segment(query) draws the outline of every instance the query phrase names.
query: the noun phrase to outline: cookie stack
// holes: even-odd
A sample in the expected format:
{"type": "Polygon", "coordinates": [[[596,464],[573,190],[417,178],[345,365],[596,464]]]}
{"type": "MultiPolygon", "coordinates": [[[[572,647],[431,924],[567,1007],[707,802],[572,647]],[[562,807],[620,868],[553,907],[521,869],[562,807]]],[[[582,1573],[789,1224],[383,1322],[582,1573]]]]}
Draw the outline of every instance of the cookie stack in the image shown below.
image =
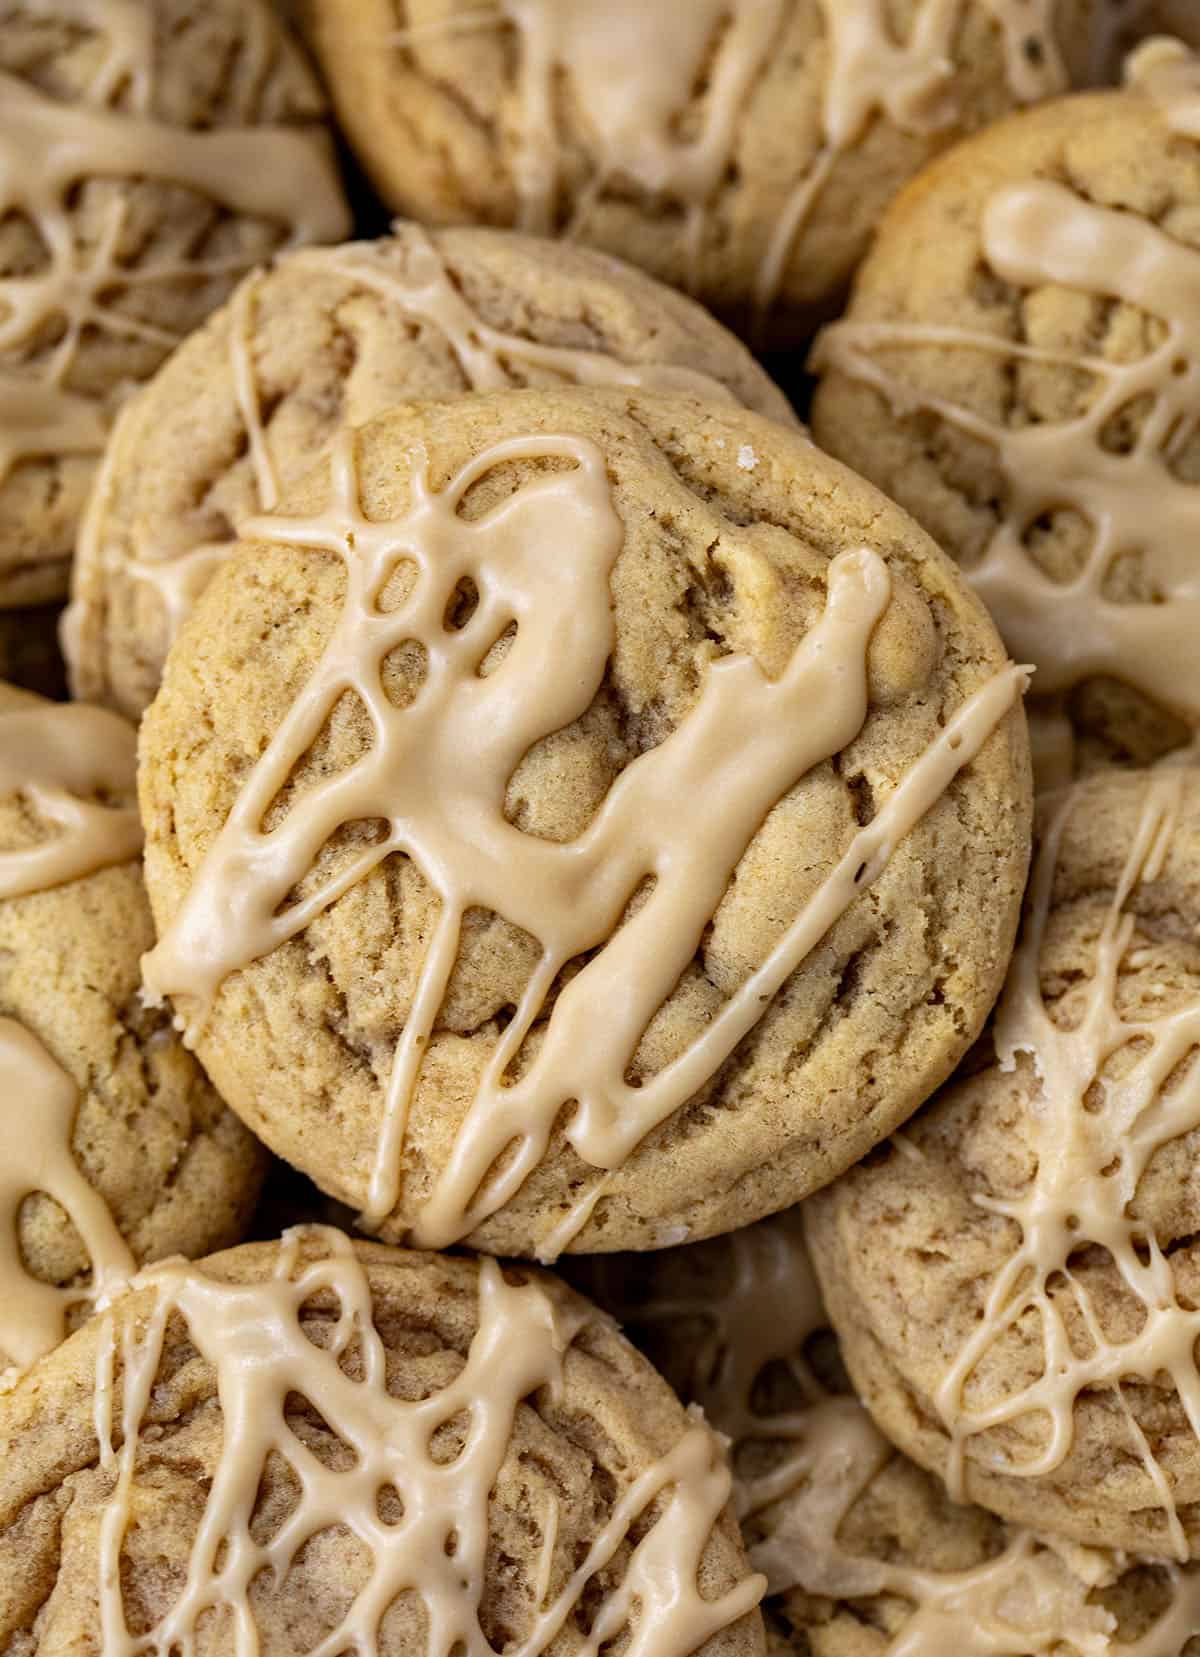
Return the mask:
{"type": "Polygon", "coordinates": [[[691,1657],[1193,1657],[1200,1648],[1200,708],[1191,543],[1200,483],[1200,59],[1192,8],[1075,0],[696,0],[660,7],[601,0],[301,0],[286,24],[261,0],[0,0],[0,669],[0,793],[0,1651],[134,1657],[691,1657]],[[362,173],[343,194],[325,96],[362,173]]]}

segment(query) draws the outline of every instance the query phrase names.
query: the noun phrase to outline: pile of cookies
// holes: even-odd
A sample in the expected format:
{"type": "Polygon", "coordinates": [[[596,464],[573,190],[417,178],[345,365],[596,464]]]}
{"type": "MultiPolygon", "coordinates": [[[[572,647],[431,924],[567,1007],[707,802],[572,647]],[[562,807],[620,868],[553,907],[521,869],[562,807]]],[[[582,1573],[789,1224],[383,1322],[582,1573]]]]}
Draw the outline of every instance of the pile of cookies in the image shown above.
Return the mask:
{"type": "Polygon", "coordinates": [[[0,0],[0,1654],[296,1657],[1200,1657],[1200,578],[1200,7],[1182,0],[307,0],[0,0]]]}

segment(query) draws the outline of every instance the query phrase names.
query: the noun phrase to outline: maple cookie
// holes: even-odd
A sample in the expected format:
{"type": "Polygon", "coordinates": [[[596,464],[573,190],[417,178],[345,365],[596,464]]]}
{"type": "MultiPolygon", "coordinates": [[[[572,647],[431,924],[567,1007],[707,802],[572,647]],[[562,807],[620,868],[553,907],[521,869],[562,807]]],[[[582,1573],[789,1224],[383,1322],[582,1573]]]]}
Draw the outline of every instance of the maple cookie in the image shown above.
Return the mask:
{"type": "Polygon", "coordinates": [[[632,1340],[731,1443],[735,1501],[752,1564],[768,1577],[763,1608],[770,1650],[812,1657],[884,1657],[884,1653],[1001,1652],[1021,1657],[1053,1651],[1076,1657],[1194,1657],[1193,1637],[1200,1626],[1200,1565],[1139,1564],[1105,1550],[1049,1542],[980,1509],[953,1504],[939,1480],[892,1448],[849,1391],[803,1243],[801,1207],[736,1233],[646,1257],[615,1255],[568,1262],[571,1281],[622,1322],[632,1340]]]}
{"type": "Polygon", "coordinates": [[[77,523],[113,414],[130,387],[152,374],[176,343],[227,297],[238,276],[282,245],[344,237],[348,222],[315,80],[263,0],[0,0],[0,608],[44,603],[64,596],[77,523]]]}
{"type": "Polygon", "coordinates": [[[606,1643],[655,1657],[762,1657],[761,1579],[749,1573],[729,1499],[731,1477],[719,1442],[597,1310],[550,1276],[484,1261],[403,1252],[313,1227],[201,1261],[154,1268],[0,1401],[0,1638],[11,1648],[263,1649],[289,1657],[352,1650],[407,1657],[454,1649],[584,1657],[606,1643]]]}
{"type": "Polygon", "coordinates": [[[907,1126],[900,1145],[882,1149],[809,1205],[810,1238],[828,1305],[855,1382],[889,1436],[961,1493],[1040,1530],[1146,1553],[1200,1556],[1200,1378],[1194,1353],[1200,1333],[1200,1248],[1195,1170],[1200,1139],[1200,976],[1197,847],[1200,843],[1200,772],[1182,769],[1104,774],[1050,800],[1023,933],[993,1027],[995,1062],[946,1090],[907,1126]]]}
{"type": "Polygon", "coordinates": [[[1019,671],[1006,663],[990,621],[942,554],[893,506],[784,425],[692,397],[599,391],[520,391],[402,408],[350,432],[272,515],[255,519],[177,641],[142,729],[141,796],[159,944],[143,964],[148,994],[169,995],[222,1093],[266,1141],[388,1236],[440,1247],[465,1236],[500,1254],[651,1247],[755,1219],[831,1178],[912,1112],[973,1040],[1004,976],[1026,871],[1029,787],[1019,671]]]}
{"type": "Polygon", "coordinates": [[[76,704],[55,704],[0,684],[0,1220],[0,1368],[27,1363],[56,1343],[92,1302],[116,1291],[139,1263],[179,1252],[195,1254],[239,1239],[255,1201],[265,1159],[247,1131],[223,1104],[162,1013],[146,1009],[140,999],[139,957],[155,936],[138,861],[142,834],[134,800],[135,734],[114,714],[76,704]]]}
{"type": "Polygon", "coordinates": [[[1200,65],[1179,47],[1156,41],[1134,56],[1126,90],[1061,100],[998,124],[937,162],[896,201],[859,276],[848,315],[818,340],[814,361],[822,376],[812,416],[817,440],[905,505],[962,566],[1017,658],[1037,665],[1034,699],[1057,778],[1113,760],[1144,764],[1189,741],[1200,725],[1200,667],[1193,644],[1200,615],[1188,525],[1200,510],[1200,430],[1194,415],[1200,391],[1200,65]]]}
{"type": "Polygon", "coordinates": [[[904,0],[887,10],[875,0],[694,0],[683,6],[628,0],[304,0],[311,41],[326,73],[341,125],[388,205],[427,223],[490,223],[574,238],[619,254],[778,345],[807,334],[843,289],[891,196],[920,166],[958,136],[1026,102],[1060,93],[1087,71],[1096,0],[904,0]]]}
{"type": "Polygon", "coordinates": [[[469,230],[432,233],[408,224],[381,241],[301,252],[246,280],[229,305],[180,348],[120,418],[86,519],[73,575],[74,602],[66,632],[76,694],[138,717],[156,691],[167,646],[248,516],[275,505],[282,489],[309,470],[342,420],[357,425],[399,402],[522,385],[623,383],[658,389],[690,389],[793,422],[789,404],[743,347],[696,305],[606,255],[509,233],[469,230]]]}

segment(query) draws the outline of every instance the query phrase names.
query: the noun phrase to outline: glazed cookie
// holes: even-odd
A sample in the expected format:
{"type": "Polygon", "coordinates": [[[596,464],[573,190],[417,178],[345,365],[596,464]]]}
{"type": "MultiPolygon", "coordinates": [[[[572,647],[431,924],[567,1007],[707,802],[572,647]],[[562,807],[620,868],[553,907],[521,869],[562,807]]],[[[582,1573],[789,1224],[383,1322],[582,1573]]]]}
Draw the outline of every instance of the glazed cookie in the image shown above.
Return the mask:
{"type": "Polygon", "coordinates": [[[135,736],[128,724],[101,709],[51,703],[0,684],[0,1143],[0,1369],[30,1361],[54,1345],[91,1304],[114,1293],[139,1263],[178,1253],[196,1254],[239,1239],[255,1202],[264,1160],[259,1147],[219,1098],[162,1013],[146,1009],[139,998],[139,957],[154,937],[138,856],[142,836],[134,801],[135,736]]]}
{"type": "Polygon", "coordinates": [[[794,421],[787,401],[739,343],[693,303],[605,255],[508,233],[469,230],[429,233],[412,224],[377,242],[300,252],[246,281],[229,304],[179,350],[122,415],[85,522],[73,579],[74,601],[66,634],[76,694],[138,717],[157,690],[167,646],[247,516],[276,506],[281,490],[310,470],[340,422],[358,425],[399,402],[514,386],[605,383],[690,391],[744,404],[783,421],[794,421]]]}
{"type": "Polygon", "coordinates": [[[141,792],[159,944],[143,964],[148,993],[170,996],[216,1083],[256,1132],[386,1236],[442,1248],[458,1238],[509,1255],[656,1246],[756,1219],[834,1176],[917,1108],[973,1040],[1004,978],[1026,870],[1029,786],[1019,670],[1007,665],[990,622],[943,555],[897,509],[784,425],[694,398],[595,390],[513,392],[404,407],[345,434],[275,516],[254,520],[178,640],[143,726],[141,792]]]}
{"type": "Polygon", "coordinates": [[[622,1321],[637,1344],[732,1443],[736,1504],[753,1563],[768,1576],[764,1609],[770,1650],[820,1657],[922,1657],[935,1652],[967,1657],[1132,1657],[1195,1657],[1200,1650],[1200,1566],[1142,1565],[1101,1550],[1049,1543],[982,1510],[952,1504],[939,1481],[890,1447],[848,1391],[802,1241],[800,1208],[742,1231],[653,1256],[610,1256],[571,1263],[571,1279],[622,1321]]]}
{"type": "Polygon", "coordinates": [[[346,1650],[410,1657],[454,1651],[585,1657],[604,1645],[651,1657],[761,1657],[760,1578],[749,1575],[729,1500],[731,1478],[717,1437],[684,1408],[605,1316],[549,1276],[481,1261],[406,1253],[313,1227],[202,1261],[154,1268],[0,1401],[0,1638],[10,1650],[92,1649],[217,1652],[264,1649],[285,1657],[328,1657],[346,1650]]]}
{"type": "Polygon", "coordinates": [[[281,245],[344,237],[349,224],[322,119],[323,103],[309,71],[262,0],[0,0],[0,609],[63,598],[78,519],[115,408],[130,386],[152,374],[175,344],[226,298],[238,276],[281,245]]]}
{"type": "Polygon", "coordinates": [[[1146,1553],[1200,1555],[1200,1381],[1194,1348],[1200,1333],[1200,1198],[1196,1172],[1200,1130],[1200,899],[1200,772],[1180,768],[1147,773],[1106,773],[1051,799],[1022,938],[994,1025],[994,1063],[948,1089],[910,1124],[900,1144],[882,1148],[809,1206],[810,1238],[831,1315],[855,1381],[888,1436],[958,1491],[1007,1516],[1068,1537],[1146,1553]]]}
{"type": "Polygon", "coordinates": [[[1155,42],[1136,54],[1127,90],[1059,101],[1000,123],[939,160],[896,201],[858,278],[848,318],[824,332],[813,357],[822,379],[812,416],[817,439],[904,504],[962,566],[1018,659],[1036,664],[1035,702],[1057,763],[1052,780],[1113,760],[1144,764],[1189,741],[1200,724],[1200,661],[1193,643],[1200,617],[1190,527],[1200,519],[1200,433],[1194,413],[1200,393],[1200,65],[1170,43],[1155,42]]]}
{"type": "Polygon", "coordinates": [[[599,0],[304,0],[312,42],[327,75],[341,124],[387,203],[430,224],[480,222],[569,236],[619,254],[777,344],[805,335],[839,296],[891,196],[922,164],[957,137],[1023,103],[1060,93],[1087,70],[1099,0],[901,0],[886,10],[875,0],[692,0],[685,6],[599,0]]]}

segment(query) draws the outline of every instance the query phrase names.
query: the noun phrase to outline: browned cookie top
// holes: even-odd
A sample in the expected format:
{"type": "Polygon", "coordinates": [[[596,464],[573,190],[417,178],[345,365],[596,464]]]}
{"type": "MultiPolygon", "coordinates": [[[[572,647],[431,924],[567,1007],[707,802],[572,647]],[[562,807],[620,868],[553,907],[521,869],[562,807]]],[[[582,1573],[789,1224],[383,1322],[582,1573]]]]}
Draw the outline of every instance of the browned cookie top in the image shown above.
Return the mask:
{"type": "Polygon", "coordinates": [[[116,715],[80,705],[53,704],[0,684],[0,1250],[0,1368],[26,1363],[53,1345],[92,1302],[114,1292],[139,1263],[178,1253],[199,1254],[241,1238],[261,1180],[263,1152],[224,1104],[163,1013],[141,1002],[139,959],[155,937],[140,865],[141,831],[134,800],[135,733],[116,715]]]}
{"type": "Polygon", "coordinates": [[[280,490],[308,472],[341,422],[357,425],[399,402],[525,385],[612,384],[694,391],[792,422],[789,404],[742,346],[694,303],[606,255],[537,238],[486,230],[427,232],[417,225],[402,225],[378,241],[301,251],[248,278],[228,304],[180,348],[122,414],[87,514],[73,572],[73,600],[65,635],[76,693],[139,718],[157,688],[167,647],[248,516],[277,504],[280,490]]]}
{"type": "Polygon", "coordinates": [[[750,1221],[831,1178],[905,1117],[945,1078],[980,1027],[1007,963],[1027,863],[1028,784],[1019,672],[1007,666],[988,618],[938,550],[888,502],[785,426],[724,405],[632,392],[543,390],[405,406],[349,434],[273,516],[256,520],[181,634],[143,728],[141,793],[160,943],[145,964],[150,991],[172,995],[221,1091],[269,1143],[391,1234],[438,1247],[466,1234],[501,1253],[654,1246],[750,1221]]]}
{"type": "Polygon", "coordinates": [[[1200,671],[1193,642],[1199,620],[1193,530],[1200,521],[1200,440],[1195,415],[1200,388],[1200,64],[1178,47],[1155,42],[1134,57],[1126,90],[1057,101],[999,123],[943,157],[896,200],[859,275],[847,317],[824,333],[814,355],[822,379],[812,415],[818,440],[903,503],[959,563],[992,612],[1015,658],[1036,664],[1035,702],[1059,776],[1114,760],[1144,764],[1190,740],[1200,723],[1200,671]]]}
{"type": "Polygon", "coordinates": [[[829,1309],[854,1381],[891,1438],[973,1500],[1035,1527],[1136,1552],[1195,1557],[1200,1536],[1200,1373],[1197,1369],[1200,1189],[1196,1170],[1200,1128],[1200,868],[1200,773],[1182,769],[1104,774],[1050,799],[1023,932],[992,1032],[995,1059],[938,1096],[903,1132],[807,1206],[810,1238],[829,1309]]]}
{"type": "Polygon", "coordinates": [[[389,205],[430,223],[488,223],[564,235],[613,251],[700,298],[739,325],[781,342],[805,333],[839,295],[894,190],[949,142],[1024,102],[1053,95],[1107,67],[1097,0],[901,0],[884,8],[874,0],[690,0],[683,6],[634,0],[306,0],[303,11],[344,129],[389,205]]]}
{"type": "Polygon", "coordinates": [[[802,1240],[803,1206],[730,1235],[646,1256],[620,1255],[568,1262],[570,1279],[620,1320],[633,1340],[732,1443],[736,1502],[751,1560],[769,1578],[764,1610],[770,1650],[805,1657],[989,1657],[1033,1657],[1051,1650],[1080,1657],[1194,1657],[1200,1643],[1200,1565],[1140,1564],[1109,1552],[1051,1540],[949,1499],[939,1479],[891,1448],[850,1392],[802,1240]]]}
{"type": "Polygon", "coordinates": [[[343,237],[349,224],[323,121],[323,102],[306,64],[262,0],[0,0],[0,608],[39,603],[64,596],[77,522],[111,419],[128,388],[152,374],[172,348],[226,297],[240,274],[281,245],[343,237]]]}
{"type": "Polygon", "coordinates": [[[719,1443],[596,1309],[547,1275],[471,1260],[407,1253],[314,1227],[200,1262],[158,1267],[0,1399],[0,1636],[9,1649],[124,1648],[224,1653],[254,1645],[291,1657],[355,1649],[385,1657],[421,1657],[452,1650],[580,1657],[602,1640],[653,1657],[761,1657],[760,1581],[749,1574],[728,1497],[731,1479],[719,1443]]]}

